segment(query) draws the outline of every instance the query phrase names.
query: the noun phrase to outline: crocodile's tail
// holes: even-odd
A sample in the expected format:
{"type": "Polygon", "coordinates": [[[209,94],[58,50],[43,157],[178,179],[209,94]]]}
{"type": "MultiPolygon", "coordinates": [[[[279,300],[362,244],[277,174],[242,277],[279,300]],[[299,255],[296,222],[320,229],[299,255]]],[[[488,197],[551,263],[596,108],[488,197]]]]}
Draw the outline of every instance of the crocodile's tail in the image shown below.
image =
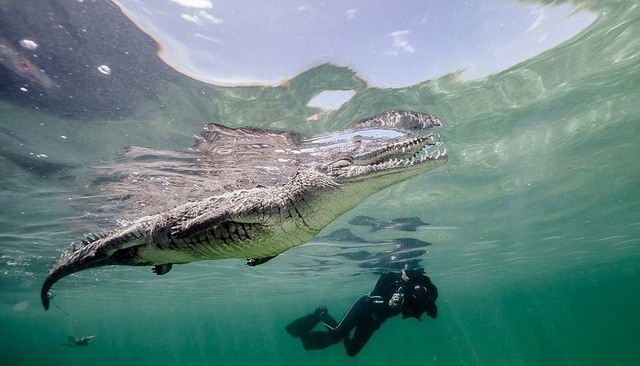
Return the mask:
{"type": "Polygon", "coordinates": [[[87,245],[77,250],[64,253],[54,264],[51,268],[48,275],[43,284],[41,290],[41,300],[44,308],[48,311],[50,304],[50,296],[49,291],[54,284],[61,279],[69,275],[86,269],[99,267],[110,264],[105,255],[101,255],[94,245],[87,245]]]}
{"type": "Polygon", "coordinates": [[[55,276],[51,274],[49,274],[46,279],[41,289],[41,299],[43,306],[45,310],[48,310],[50,306],[50,296],[49,291],[55,282],[56,282],[60,279],[66,275],[59,275],[55,276]]]}

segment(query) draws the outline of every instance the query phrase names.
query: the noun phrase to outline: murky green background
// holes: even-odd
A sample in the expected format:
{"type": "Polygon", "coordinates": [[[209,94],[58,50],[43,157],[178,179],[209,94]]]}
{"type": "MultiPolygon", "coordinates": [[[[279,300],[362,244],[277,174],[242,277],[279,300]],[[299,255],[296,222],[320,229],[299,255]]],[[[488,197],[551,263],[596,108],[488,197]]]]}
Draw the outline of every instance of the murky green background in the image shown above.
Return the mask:
{"type": "Polygon", "coordinates": [[[259,88],[219,88],[188,81],[167,81],[158,91],[158,98],[143,104],[134,116],[92,122],[50,114],[7,101],[0,101],[0,124],[15,133],[0,135],[3,151],[22,153],[25,147],[49,152],[49,159],[69,166],[61,171],[46,165],[24,169],[6,154],[0,160],[0,335],[0,365],[215,364],[248,365],[411,364],[548,365],[634,365],[640,358],[640,188],[640,120],[640,10],[635,2],[598,1],[589,5],[599,16],[593,25],[566,43],[503,72],[484,79],[464,82],[454,74],[403,89],[370,89],[350,70],[324,65],[297,76],[287,87],[259,88]],[[371,290],[377,277],[354,262],[337,260],[313,267],[308,257],[334,258],[326,240],[318,239],[256,269],[244,266],[243,261],[218,261],[177,266],[168,276],[155,277],[145,268],[106,268],[83,272],[57,283],[55,307],[44,313],[37,295],[48,268],[66,245],[83,235],[81,213],[67,201],[84,191],[93,166],[110,160],[128,144],[185,149],[207,121],[219,121],[231,126],[247,125],[298,130],[307,134],[339,129],[353,120],[389,109],[413,109],[432,112],[446,121],[441,132],[451,158],[445,167],[382,192],[368,200],[327,228],[324,234],[343,227],[370,241],[411,237],[432,243],[422,262],[440,292],[438,320],[390,319],[355,359],[348,359],[340,345],[320,352],[307,352],[282,329],[287,322],[323,303],[339,317],[358,296],[371,290]],[[356,96],[339,110],[309,124],[305,119],[317,111],[304,106],[317,92],[330,88],[356,89],[356,96]],[[383,231],[374,233],[347,223],[358,214],[384,219],[416,216],[431,224],[414,232],[383,231]],[[98,335],[89,348],[62,347],[68,335],[82,336],[98,335]]]}

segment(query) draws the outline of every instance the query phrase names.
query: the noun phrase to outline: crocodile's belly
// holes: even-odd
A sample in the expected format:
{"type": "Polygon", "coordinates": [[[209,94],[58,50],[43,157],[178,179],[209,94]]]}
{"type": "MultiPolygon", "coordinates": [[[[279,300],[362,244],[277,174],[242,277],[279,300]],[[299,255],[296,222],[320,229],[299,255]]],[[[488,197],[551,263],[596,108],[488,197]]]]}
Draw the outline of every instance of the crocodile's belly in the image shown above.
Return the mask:
{"type": "Polygon", "coordinates": [[[277,255],[292,247],[298,246],[312,239],[319,232],[293,220],[289,222],[280,223],[276,225],[242,224],[242,226],[234,227],[227,224],[198,232],[183,238],[166,236],[166,242],[160,243],[150,243],[137,249],[137,253],[132,253],[132,257],[136,257],[137,262],[148,264],[185,263],[196,261],[236,258],[262,258],[277,255]]]}

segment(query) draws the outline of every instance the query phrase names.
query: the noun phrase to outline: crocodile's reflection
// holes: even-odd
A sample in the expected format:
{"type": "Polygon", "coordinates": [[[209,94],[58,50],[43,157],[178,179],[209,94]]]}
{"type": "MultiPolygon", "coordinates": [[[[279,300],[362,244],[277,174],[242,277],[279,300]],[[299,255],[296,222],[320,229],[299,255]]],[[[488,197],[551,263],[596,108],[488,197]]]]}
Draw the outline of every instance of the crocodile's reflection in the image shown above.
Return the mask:
{"type": "Polygon", "coordinates": [[[388,220],[382,220],[367,216],[358,216],[349,221],[350,225],[367,226],[371,226],[371,232],[390,229],[391,230],[412,231],[416,231],[418,227],[430,225],[429,223],[425,223],[419,217],[400,218],[388,220]]]}
{"type": "MultiPolygon", "coordinates": [[[[367,240],[356,235],[350,229],[339,229],[317,239],[323,241],[345,243],[341,250],[331,254],[332,257],[340,257],[355,262],[359,267],[378,271],[391,270],[399,270],[404,268],[405,264],[410,268],[417,268],[422,267],[421,261],[427,252],[426,247],[433,245],[428,242],[413,238],[397,238],[377,241],[375,240],[367,240]],[[355,244],[357,250],[353,251],[347,250],[352,246],[347,244],[355,244]]],[[[329,265],[335,262],[323,256],[313,256],[311,257],[305,256],[313,260],[315,266],[329,265]]]]}

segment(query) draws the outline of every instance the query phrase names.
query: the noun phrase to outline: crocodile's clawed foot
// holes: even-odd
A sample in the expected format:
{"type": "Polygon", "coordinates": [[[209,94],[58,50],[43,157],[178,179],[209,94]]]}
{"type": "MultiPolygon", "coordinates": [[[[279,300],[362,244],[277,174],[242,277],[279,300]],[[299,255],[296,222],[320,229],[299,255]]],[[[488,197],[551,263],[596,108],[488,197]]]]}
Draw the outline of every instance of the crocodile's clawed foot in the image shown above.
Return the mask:
{"type": "Polygon", "coordinates": [[[275,256],[271,256],[262,258],[247,258],[246,261],[246,265],[251,266],[255,266],[263,264],[272,259],[276,257],[278,255],[273,255],[275,256]]]}
{"type": "Polygon", "coordinates": [[[152,268],[152,272],[153,272],[157,275],[163,275],[169,272],[172,268],[172,264],[171,263],[167,263],[169,264],[157,265],[152,268]]]}

